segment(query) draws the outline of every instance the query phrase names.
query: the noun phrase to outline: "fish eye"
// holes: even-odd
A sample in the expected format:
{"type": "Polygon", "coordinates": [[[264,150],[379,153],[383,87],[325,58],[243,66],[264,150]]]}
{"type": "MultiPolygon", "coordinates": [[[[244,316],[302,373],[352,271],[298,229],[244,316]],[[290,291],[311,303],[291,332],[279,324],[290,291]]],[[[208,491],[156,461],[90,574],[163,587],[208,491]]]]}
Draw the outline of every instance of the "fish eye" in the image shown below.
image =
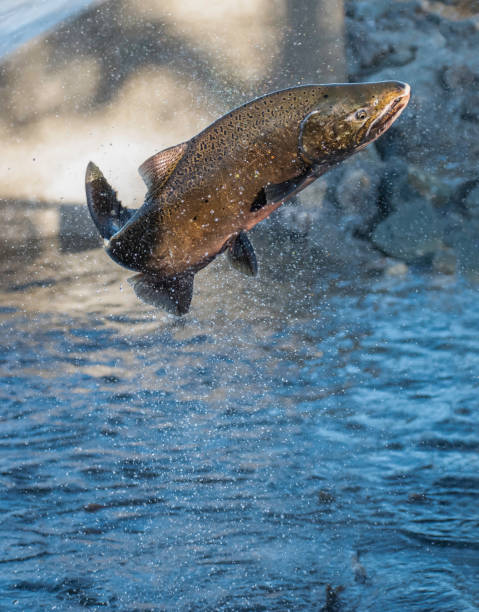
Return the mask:
{"type": "Polygon", "coordinates": [[[355,118],[358,120],[362,120],[366,119],[368,115],[366,110],[364,109],[359,109],[355,114],[355,118]]]}

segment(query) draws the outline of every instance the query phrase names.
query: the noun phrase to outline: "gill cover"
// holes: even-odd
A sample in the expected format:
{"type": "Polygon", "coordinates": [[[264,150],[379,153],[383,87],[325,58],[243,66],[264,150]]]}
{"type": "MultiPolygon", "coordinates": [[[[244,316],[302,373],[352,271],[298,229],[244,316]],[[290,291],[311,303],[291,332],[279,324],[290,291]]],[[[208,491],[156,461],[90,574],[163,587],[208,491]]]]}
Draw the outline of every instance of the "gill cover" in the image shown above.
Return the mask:
{"type": "Polygon", "coordinates": [[[323,90],[324,94],[317,107],[307,114],[300,124],[298,148],[303,160],[308,164],[334,164],[363,148],[382,134],[399,116],[408,103],[410,92],[409,85],[396,81],[382,81],[384,82],[357,84],[333,84],[324,86],[323,90]]]}
{"type": "Polygon", "coordinates": [[[306,163],[311,164],[317,163],[323,160],[338,161],[353,152],[358,143],[359,130],[366,121],[351,121],[350,117],[353,113],[331,111],[324,109],[316,109],[307,115],[300,124],[299,143],[299,152],[306,163]]]}

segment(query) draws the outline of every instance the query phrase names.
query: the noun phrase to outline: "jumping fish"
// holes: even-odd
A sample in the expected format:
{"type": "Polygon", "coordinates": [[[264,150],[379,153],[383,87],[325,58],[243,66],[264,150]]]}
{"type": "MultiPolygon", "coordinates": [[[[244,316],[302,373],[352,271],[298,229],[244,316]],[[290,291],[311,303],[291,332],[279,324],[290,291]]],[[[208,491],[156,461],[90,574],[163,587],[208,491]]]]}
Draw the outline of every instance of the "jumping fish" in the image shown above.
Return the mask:
{"type": "Polygon", "coordinates": [[[375,140],[388,129],[406,107],[410,94],[409,84],[386,80],[377,83],[312,85],[299,86],[264,95],[229,112],[190,140],[164,150],[147,159],[138,169],[148,188],[144,204],[137,210],[125,208],[97,166],[89,162],[86,173],[86,193],[88,206],[94,222],[104,240],[106,251],[116,263],[140,273],[129,280],[138,297],[145,302],[178,315],[187,313],[192,298],[194,274],[207,265],[219,254],[226,251],[233,266],[249,275],[257,275],[257,260],[246,232],[332,167],[375,140]]]}

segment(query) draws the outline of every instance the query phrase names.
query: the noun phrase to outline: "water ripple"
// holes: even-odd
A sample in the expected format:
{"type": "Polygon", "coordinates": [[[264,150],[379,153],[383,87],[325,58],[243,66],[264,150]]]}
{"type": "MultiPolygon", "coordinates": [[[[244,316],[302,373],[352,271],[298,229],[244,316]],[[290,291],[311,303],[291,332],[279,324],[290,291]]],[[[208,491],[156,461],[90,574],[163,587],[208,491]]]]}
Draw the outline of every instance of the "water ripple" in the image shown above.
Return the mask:
{"type": "Polygon", "coordinates": [[[119,294],[120,273],[99,260],[94,275],[71,274],[82,267],[81,254],[55,255],[40,268],[34,261],[9,270],[0,316],[0,511],[0,607],[28,609],[225,609],[321,609],[329,596],[346,610],[473,610],[479,596],[477,561],[479,480],[477,395],[479,380],[478,300],[475,290],[461,283],[442,285],[419,275],[395,282],[324,279],[313,298],[310,288],[263,280],[253,285],[218,267],[198,275],[198,295],[191,315],[181,320],[149,311],[125,291],[119,294]]]}

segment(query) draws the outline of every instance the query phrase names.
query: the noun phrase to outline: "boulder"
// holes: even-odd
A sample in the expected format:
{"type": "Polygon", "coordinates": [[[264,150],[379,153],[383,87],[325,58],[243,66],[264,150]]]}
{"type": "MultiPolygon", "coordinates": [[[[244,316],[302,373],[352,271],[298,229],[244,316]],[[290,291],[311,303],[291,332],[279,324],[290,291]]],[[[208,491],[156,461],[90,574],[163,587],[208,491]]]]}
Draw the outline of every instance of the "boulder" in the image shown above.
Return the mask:
{"type": "Polygon", "coordinates": [[[479,180],[477,183],[473,183],[473,186],[469,187],[466,191],[465,195],[462,202],[465,210],[466,214],[475,219],[479,219],[479,180]]]}
{"type": "Polygon", "coordinates": [[[424,199],[407,200],[375,227],[371,235],[372,243],[386,254],[408,262],[413,262],[428,257],[432,257],[434,253],[443,247],[443,225],[432,205],[424,199]]]}
{"type": "Polygon", "coordinates": [[[385,165],[378,203],[378,214],[371,236],[373,244],[389,255],[408,261],[428,257],[433,263],[434,269],[450,273],[458,260],[460,269],[479,267],[479,259],[475,256],[478,226],[469,222],[479,214],[479,65],[477,59],[479,44],[479,8],[476,3],[405,1],[391,3],[359,1],[347,2],[347,23],[350,76],[353,81],[396,79],[410,82],[412,90],[411,102],[401,118],[377,143],[377,149],[385,165]]]}

